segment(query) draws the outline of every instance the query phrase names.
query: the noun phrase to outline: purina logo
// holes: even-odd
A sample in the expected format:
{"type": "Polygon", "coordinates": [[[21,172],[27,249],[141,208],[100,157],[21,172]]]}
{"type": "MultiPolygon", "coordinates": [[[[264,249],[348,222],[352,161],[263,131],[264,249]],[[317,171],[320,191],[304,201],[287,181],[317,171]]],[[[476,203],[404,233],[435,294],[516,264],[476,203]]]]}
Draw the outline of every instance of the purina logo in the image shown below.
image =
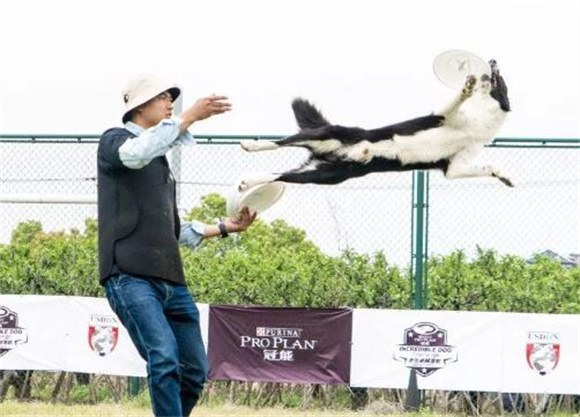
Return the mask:
{"type": "Polygon", "coordinates": [[[558,333],[546,332],[527,332],[526,356],[527,362],[530,368],[543,376],[549,374],[557,367],[560,356],[560,336],[558,333]]]}
{"type": "Polygon", "coordinates": [[[3,306],[0,306],[0,357],[1,357],[11,350],[15,348],[19,345],[27,342],[28,338],[27,331],[26,329],[18,326],[18,314],[7,307],[3,306]]]}
{"type": "Polygon", "coordinates": [[[455,346],[447,345],[447,331],[430,322],[420,322],[404,330],[404,343],[396,346],[394,353],[394,359],[403,363],[406,367],[415,369],[419,375],[426,377],[432,374],[436,371],[458,360],[457,348],[455,346]]]}
{"type": "Polygon", "coordinates": [[[300,338],[303,329],[293,328],[280,328],[260,327],[256,327],[256,336],[263,337],[283,337],[296,338],[300,338]]]}
{"type": "Polygon", "coordinates": [[[100,356],[105,356],[113,351],[117,345],[119,334],[119,323],[117,318],[113,316],[99,315],[93,314],[90,319],[88,334],[88,341],[90,348],[100,356]]]}
{"type": "Polygon", "coordinates": [[[256,337],[248,336],[244,335],[240,337],[240,347],[245,348],[255,348],[262,349],[264,361],[271,361],[275,362],[279,361],[292,362],[296,360],[295,351],[314,350],[318,340],[308,340],[302,339],[303,329],[297,328],[273,327],[256,327],[256,337]]]}

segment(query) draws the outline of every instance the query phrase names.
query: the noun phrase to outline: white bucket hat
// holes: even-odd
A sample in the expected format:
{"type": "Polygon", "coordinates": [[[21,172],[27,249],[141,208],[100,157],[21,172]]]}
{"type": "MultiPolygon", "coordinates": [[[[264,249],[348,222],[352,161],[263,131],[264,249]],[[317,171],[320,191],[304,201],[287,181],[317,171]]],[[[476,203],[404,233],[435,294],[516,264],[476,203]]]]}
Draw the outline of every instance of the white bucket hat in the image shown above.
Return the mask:
{"type": "Polygon", "coordinates": [[[132,110],[152,99],[158,95],[166,91],[170,93],[174,101],[180,96],[180,89],[174,84],[168,82],[153,75],[147,74],[140,74],[129,80],[129,81],[123,90],[123,100],[125,104],[125,111],[122,119],[123,123],[127,123],[129,114],[132,110]]]}

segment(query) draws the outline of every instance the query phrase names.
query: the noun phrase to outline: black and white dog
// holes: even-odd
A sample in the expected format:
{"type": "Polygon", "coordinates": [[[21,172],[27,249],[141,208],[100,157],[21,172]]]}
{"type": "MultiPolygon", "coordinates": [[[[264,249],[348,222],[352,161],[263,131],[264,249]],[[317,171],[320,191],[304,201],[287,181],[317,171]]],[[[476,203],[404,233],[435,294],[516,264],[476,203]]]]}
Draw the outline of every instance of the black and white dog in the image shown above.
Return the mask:
{"type": "Polygon", "coordinates": [[[468,76],[462,90],[444,109],[434,114],[371,130],[330,124],[316,108],[306,100],[294,99],[292,106],[300,131],[279,141],[242,141],[241,146],[246,151],[272,150],[289,146],[308,148],[311,157],[300,167],[280,174],[271,174],[245,179],[239,184],[239,189],[244,190],[259,184],[276,181],[296,183],[337,184],[349,179],[375,172],[436,169],[442,170],[446,178],[495,177],[509,187],[514,185],[494,167],[476,165],[472,163],[484,146],[492,140],[504,121],[510,109],[506,85],[494,60],[490,60],[492,76],[484,75],[478,80],[474,75],[468,76]]]}

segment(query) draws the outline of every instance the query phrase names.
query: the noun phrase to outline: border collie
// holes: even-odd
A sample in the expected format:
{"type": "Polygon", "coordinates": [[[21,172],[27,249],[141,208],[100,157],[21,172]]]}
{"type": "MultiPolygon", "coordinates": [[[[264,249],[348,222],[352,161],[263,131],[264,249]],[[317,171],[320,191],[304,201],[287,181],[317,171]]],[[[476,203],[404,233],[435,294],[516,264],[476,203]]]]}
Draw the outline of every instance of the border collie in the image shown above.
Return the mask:
{"type": "Polygon", "coordinates": [[[472,164],[485,144],[491,142],[504,121],[510,109],[506,85],[495,60],[490,60],[491,76],[484,75],[479,78],[473,75],[468,76],[461,91],[450,103],[439,112],[377,129],[366,129],[330,124],[318,110],[306,100],[298,98],[291,103],[299,128],[299,133],[277,141],[264,141],[246,140],[241,142],[242,149],[250,152],[276,149],[289,146],[306,148],[311,152],[308,160],[299,168],[278,174],[269,174],[243,180],[239,185],[240,192],[259,184],[276,181],[292,183],[336,184],[355,177],[359,177],[375,172],[437,169],[442,171],[446,178],[493,177],[512,188],[512,181],[501,174],[495,167],[472,164]]]}

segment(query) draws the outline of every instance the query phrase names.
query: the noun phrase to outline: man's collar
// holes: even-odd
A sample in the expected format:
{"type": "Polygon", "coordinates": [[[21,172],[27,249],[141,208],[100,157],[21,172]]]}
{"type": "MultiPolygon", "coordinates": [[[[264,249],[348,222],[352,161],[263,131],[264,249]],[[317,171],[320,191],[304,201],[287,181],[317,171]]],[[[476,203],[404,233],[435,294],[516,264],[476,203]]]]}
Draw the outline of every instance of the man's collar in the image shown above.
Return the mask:
{"type": "Polygon", "coordinates": [[[145,129],[137,124],[131,121],[129,121],[124,125],[125,129],[126,129],[135,135],[138,136],[144,131],[145,131],[145,129]]]}

